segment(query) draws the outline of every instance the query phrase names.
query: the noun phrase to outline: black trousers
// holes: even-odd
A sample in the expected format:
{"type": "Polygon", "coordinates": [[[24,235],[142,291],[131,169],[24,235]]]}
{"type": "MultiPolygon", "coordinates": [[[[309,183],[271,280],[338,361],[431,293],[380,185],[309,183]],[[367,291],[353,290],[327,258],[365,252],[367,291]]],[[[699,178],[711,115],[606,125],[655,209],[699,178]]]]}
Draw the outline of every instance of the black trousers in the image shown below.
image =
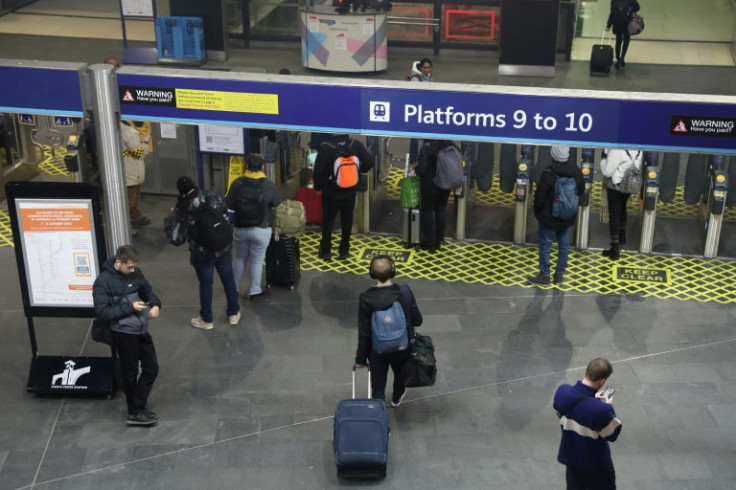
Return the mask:
{"type": "Polygon", "coordinates": [[[393,385],[392,400],[397,401],[405,389],[404,382],[400,375],[400,371],[403,364],[407,361],[411,354],[410,350],[386,354],[378,354],[375,350],[371,350],[369,357],[371,373],[372,398],[380,399],[385,401],[385,391],[389,367],[393,372],[393,385]]]}
{"type": "Polygon", "coordinates": [[[129,414],[139,413],[146,408],[149,395],[159,370],[156,353],[152,337],[149,333],[139,334],[129,334],[112,331],[114,344],[120,358],[121,374],[129,414]]]}
{"type": "Polygon", "coordinates": [[[618,241],[620,230],[626,228],[627,216],[627,202],[631,194],[625,194],[613,189],[607,188],[608,203],[609,211],[609,227],[611,239],[613,241],[618,241]]]}
{"type": "Polygon", "coordinates": [[[447,204],[449,199],[450,190],[437,190],[437,194],[421,195],[420,210],[420,218],[427,246],[431,247],[442,242],[445,236],[447,208],[447,204]]]}
{"type": "Polygon", "coordinates": [[[630,35],[628,32],[628,26],[626,29],[621,32],[616,32],[615,53],[616,60],[621,60],[625,59],[628,48],[630,41],[630,35]]]}
{"type": "Polygon", "coordinates": [[[322,253],[329,253],[331,250],[332,230],[335,218],[338,212],[340,213],[341,233],[341,238],[339,246],[339,254],[348,254],[350,247],[350,239],[353,223],[353,214],[355,205],[356,197],[355,193],[345,198],[337,199],[327,196],[323,192],[322,197],[323,216],[322,229],[322,238],[320,242],[320,249],[322,253]]]}
{"type": "Polygon", "coordinates": [[[615,471],[612,462],[609,467],[597,468],[591,468],[568,466],[566,468],[566,485],[567,490],[616,490],[615,471]]]}

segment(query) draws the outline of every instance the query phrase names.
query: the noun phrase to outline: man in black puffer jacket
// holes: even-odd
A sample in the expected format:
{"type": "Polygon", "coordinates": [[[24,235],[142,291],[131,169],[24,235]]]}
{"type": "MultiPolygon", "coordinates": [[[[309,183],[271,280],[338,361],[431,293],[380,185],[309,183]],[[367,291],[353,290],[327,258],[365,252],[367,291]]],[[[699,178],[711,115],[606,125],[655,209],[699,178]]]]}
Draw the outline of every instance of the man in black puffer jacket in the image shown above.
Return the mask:
{"type": "Polygon", "coordinates": [[[102,271],[95,281],[93,287],[93,302],[97,321],[107,324],[112,331],[113,343],[120,357],[121,375],[128,408],[127,425],[154,425],[157,421],[157,414],[147,409],[147,401],[153,384],[158,374],[158,363],[152,337],[148,331],[149,319],[159,317],[161,302],[137,266],[139,254],[132,245],[124,245],[118,248],[115,256],[108,259],[102,266],[102,271]]]}
{"type": "Polygon", "coordinates": [[[570,244],[570,228],[575,222],[577,209],[568,219],[556,218],[553,214],[553,206],[556,198],[555,189],[558,178],[570,178],[574,179],[577,197],[581,196],[586,188],[582,172],[575,162],[569,161],[569,147],[553,146],[550,152],[553,162],[542,174],[534,195],[534,214],[538,221],[539,249],[539,275],[533,276],[528,279],[532,284],[545,285],[550,285],[550,262],[551,244],[556,238],[558,245],[558,255],[554,278],[555,284],[561,284],[564,280],[564,273],[566,268],[570,244]]]}

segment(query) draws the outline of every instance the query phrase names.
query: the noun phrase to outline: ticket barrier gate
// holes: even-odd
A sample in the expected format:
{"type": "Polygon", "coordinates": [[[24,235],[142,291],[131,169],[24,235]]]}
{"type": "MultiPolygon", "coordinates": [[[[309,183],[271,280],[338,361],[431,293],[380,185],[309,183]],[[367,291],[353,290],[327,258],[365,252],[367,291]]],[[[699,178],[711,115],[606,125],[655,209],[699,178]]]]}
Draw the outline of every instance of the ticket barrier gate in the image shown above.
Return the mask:
{"type": "Polygon", "coordinates": [[[526,240],[528,205],[532,191],[531,180],[531,157],[533,150],[533,146],[523,146],[521,152],[521,157],[517,164],[515,191],[515,201],[514,228],[513,243],[517,245],[521,245],[525,244],[526,240]]]}
{"type": "Polygon", "coordinates": [[[576,247],[580,250],[587,249],[589,245],[589,230],[591,194],[594,174],[594,149],[588,148],[583,148],[581,152],[581,171],[585,184],[585,189],[579,200],[578,212],[576,217],[575,234],[575,241],[576,247]]]}
{"type": "Polygon", "coordinates": [[[661,169],[658,165],[658,160],[659,156],[657,152],[650,152],[647,156],[647,166],[643,169],[644,173],[643,186],[643,204],[639,250],[642,253],[651,253],[653,248],[653,243],[654,227],[656,219],[656,211],[659,198],[660,180],[661,169]]]}
{"type": "Polygon", "coordinates": [[[704,255],[705,258],[715,258],[717,254],[727,194],[728,184],[728,177],[725,167],[725,159],[723,155],[713,155],[710,162],[709,171],[711,177],[710,182],[710,187],[708,195],[707,210],[706,235],[704,255]]]}

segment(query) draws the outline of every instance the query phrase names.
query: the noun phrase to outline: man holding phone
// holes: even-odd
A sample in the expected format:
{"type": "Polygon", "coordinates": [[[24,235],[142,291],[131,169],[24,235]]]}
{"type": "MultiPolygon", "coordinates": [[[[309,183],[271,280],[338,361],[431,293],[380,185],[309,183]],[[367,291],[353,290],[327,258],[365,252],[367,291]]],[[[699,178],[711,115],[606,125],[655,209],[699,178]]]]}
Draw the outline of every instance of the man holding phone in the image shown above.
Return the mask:
{"type": "Polygon", "coordinates": [[[602,389],[613,370],[611,363],[604,358],[596,358],[587,364],[583,380],[573,385],[564,384],[559,387],[554,396],[553,406],[560,420],[562,434],[558,455],[558,461],[566,466],[566,481],[568,490],[616,490],[615,473],[610,451],[609,442],[614,442],[618,437],[622,427],[612,405],[613,397],[613,388],[602,389]]]}
{"type": "Polygon", "coordinates": [[[128,409],[127,424],[149,426],[155,424],[158,419],[157,414],[147,409],[148,397],[158,373],[158,363],[152,337],[148,331],[149,320],[159,317],[161,303],[137,265],[139,257],[137,250],[131,245],[123,245],[117,249],[116,254],[103,264],[102,271],[95,281],[93,287],[93,301],[97,320],[108,325],[112,332],[113,344],[120,358],[121,374],[128,409]]]}

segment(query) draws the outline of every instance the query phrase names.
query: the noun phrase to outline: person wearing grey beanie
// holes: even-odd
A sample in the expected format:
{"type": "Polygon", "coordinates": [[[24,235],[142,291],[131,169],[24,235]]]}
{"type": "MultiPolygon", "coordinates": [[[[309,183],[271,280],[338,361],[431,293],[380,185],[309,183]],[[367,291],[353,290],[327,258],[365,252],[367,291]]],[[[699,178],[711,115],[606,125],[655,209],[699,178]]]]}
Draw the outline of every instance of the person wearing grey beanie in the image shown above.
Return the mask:
{"type": "Polygon", "coordinates": [[[539,274],[528,278],[529,282],[536,285],[550,285],[550,258],[552,242],[556,240],[558,244],[558,253],[553,282],[558,285],[563,284],[570,244],[570,228],[575,222],[578,198],[583,194],[585,187],[582,172],[575,162],[569,160],[569,146],[553,146],[550,151],[553,161],[542,174],[534,194],[534,214],[538,221],[539,249],[538,254],[539,274]]]}

